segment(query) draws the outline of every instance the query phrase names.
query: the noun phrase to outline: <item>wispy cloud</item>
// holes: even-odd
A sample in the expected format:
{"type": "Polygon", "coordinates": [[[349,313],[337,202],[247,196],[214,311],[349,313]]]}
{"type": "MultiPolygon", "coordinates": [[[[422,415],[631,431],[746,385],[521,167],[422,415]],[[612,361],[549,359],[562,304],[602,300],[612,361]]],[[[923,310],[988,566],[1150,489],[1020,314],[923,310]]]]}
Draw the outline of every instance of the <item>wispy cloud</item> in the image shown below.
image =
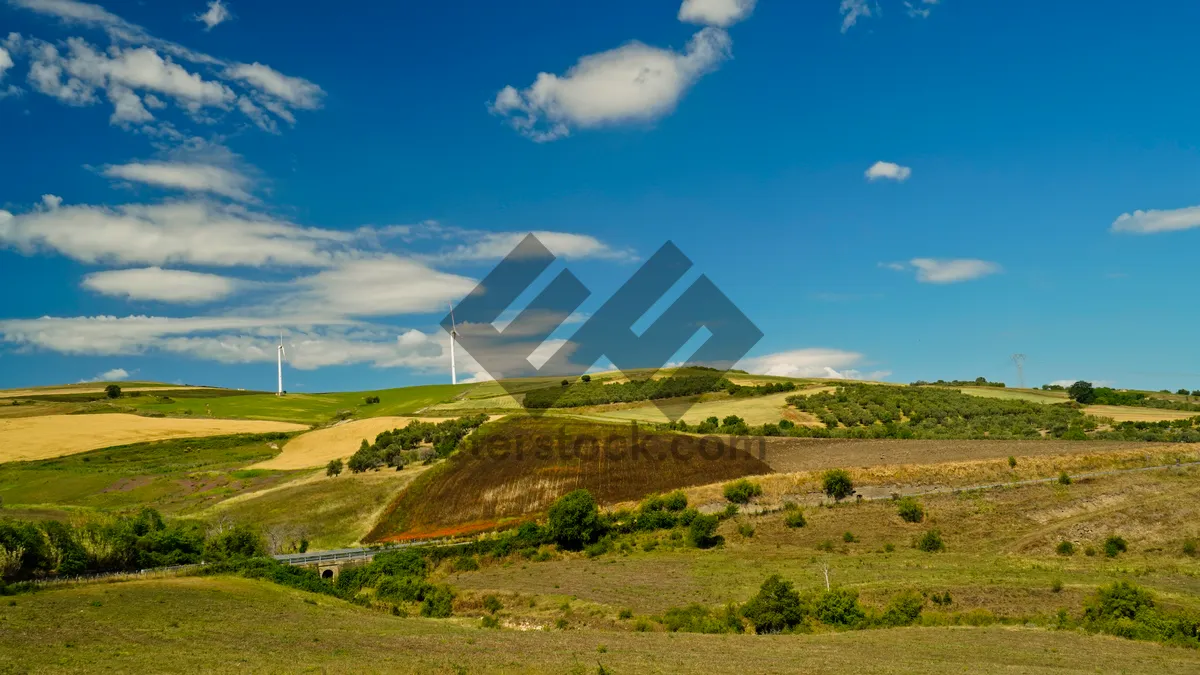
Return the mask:
{"type": "Polygon", "coordinates": [[[218,0],[209,0],[206,11],[195,16],[195,20],[205,24],[205,31],[210,31],[218,25],[232,18],[232,15],[225,4],[218,0]]]}
{"type": "Polygon", "coordinates": [[[742,359],[735,367],[754,374],[791,377],[845,379],[881,380],[890,375],[890,371],[879,371],[863,372],[853,367],[861,364],[865,358],[862,354],[844,350],[824,348],[804,348],[742,359]]]}
{"type": "Polygon", "coordinates": [[[976,259],[949,259],[915,258],[906,263],[896,262],[878,263],[879,267],[895,271],[916,270],[916,278],[920,283],[949,284],[972,280],[1002,272],[1003,268],[997,263],[976,259]]]}
{"type": "Polygon", "coordinates": [[[868,0],[841,0],[840,6],[839,10],[843,18],[840,32],[845,33],[851,28],[855,26],[860,18],[871,18],[874,12],[879,12],[878,5],[874,5],[868,0]]]}
{"type": "Polygon", "coordinates": [[[931,13],[931,7],[935,5],[939,4],[939,0],[905,0],[904,5],[908,16],[912,18],[928,18],[931,13]]]}

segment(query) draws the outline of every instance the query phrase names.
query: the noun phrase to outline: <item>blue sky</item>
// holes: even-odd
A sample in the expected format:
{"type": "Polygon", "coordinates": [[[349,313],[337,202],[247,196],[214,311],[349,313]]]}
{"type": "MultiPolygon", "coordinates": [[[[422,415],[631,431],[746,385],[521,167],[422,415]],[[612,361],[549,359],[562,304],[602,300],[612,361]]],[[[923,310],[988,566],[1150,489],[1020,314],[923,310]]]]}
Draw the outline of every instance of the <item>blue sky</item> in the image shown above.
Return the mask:
{"type": "Polygon", "coordinates": [[[290,390],[367,389],[447,380],[447,336],[437,327],[446,302],[459,299],[527,232],[535,230],[592,292],[593,309],[667,239],[677,244],[766,334],[744,365],[751,370],[809,376],[833,374],[901,380],[985,377],[1016,383],[1010,354],[1025,353],[1028,384],[1082,378],[1141,388],[1200,388],[1200,368],[1188,337],[1200,327],[1189,308],[1200,215],[1200,130],[1190,78],[1200,64],[1191,33],[1200,16],[1196,3],[1092,3],[1087,11],[1042,2],[689,0],[680,1],[370,3],[340,12],[312,3],[4,0],[0,6],[0,121],[6,161],[0,162],[0,387],[87,380],[112,372],[133,378],[271,389],[278,331],[286,332],[290,390]]]}

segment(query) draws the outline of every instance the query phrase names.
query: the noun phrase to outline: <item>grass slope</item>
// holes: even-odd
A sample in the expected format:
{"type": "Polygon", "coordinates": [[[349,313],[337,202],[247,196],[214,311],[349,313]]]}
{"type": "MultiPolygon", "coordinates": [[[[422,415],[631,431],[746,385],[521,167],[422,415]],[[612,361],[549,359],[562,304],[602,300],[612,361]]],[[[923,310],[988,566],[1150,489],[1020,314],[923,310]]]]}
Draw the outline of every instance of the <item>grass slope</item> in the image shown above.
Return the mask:
{"type": "Polygon", "coordinates": [[[370,541],[407,536],[436,536],[485,530],[542,514],[557,497],[579,488],[589,489],[602,504],[638,499],[651,493],[770,472],[770,466],[742,450],[707,448],[713,459],[700,457],[698,437],[639,431],[639,439],[648,450],[644,453],[631,452],[632,437],[631,426],[602,424],[556,417],[514,416],[481,427],[455,454],[413,483],[369,536],[370,541]],[[589,438],[601,444],[598,450],[587,442],[589,438]],[[575,452],[577,442],[584,442],[581,453],[575,452]],[[679,443],[674,454],[671,443],[679,443]]]}
{"type": "Polygon", "coordinates": [[[163,404],[152,397],[122,399],[121,403],[145,411],[159,412],[169,415],[190,415],[208,417],[288,421],[309,424],[326,422],[340,411],[349,410],[359,417],[400,416],[412,414],[423,408],[447,401],[476,385],[430,385],[374,391],[315,394],[289,394],[283,397],[267,394],[209,398],[190,398],[163,404]],[[365,405],[364,400],[366,396],[378,396],[381,400],[380,404],[365,405]]]}
{"type": "Polygon", "coordinates": [[[540,631],[480,630],[476,621],[399,618],[256,581],[227,578],[183,578],[56,590],[19,598],[14,606],[0,606],[0,669],[10,672],[253,672],[310,669],[328,673],[375,672],[434,673],[471,672],[596,673],[600,665],[615,673],[783,673],[808,672],[869,674],[882,673],[1082,673],[1111,672],[1179,674],[1197,672],[1200,656],[1195,652],[1078,633],[1006,628],[928,628],[781,636],[732,636],[566,630],[540,631]]]}

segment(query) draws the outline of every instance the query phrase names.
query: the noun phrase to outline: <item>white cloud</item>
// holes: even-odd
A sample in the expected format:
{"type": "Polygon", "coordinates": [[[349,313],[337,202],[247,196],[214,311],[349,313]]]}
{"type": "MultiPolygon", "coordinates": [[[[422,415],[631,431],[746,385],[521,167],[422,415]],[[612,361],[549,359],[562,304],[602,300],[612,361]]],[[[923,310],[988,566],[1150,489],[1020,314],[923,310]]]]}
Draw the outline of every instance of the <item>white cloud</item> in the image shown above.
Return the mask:
{"type": "Polygon", "coordinates": [[[684,0],[678,14],[678,19],[684,22],[725,27],[746,19],[754,10],[757,0],[684,0]]]}
{"type": "Polygon", "coordinates": [[[105,382],[110,382],[123,381],[129,379],[130,373],[122,368],[115,368],[101,373],[90,379],[80,380],[80,383],[105,382]]]}
{"type": "Polygon", "coordinates": [[[885,179],[903,182],[911,176],[912,171],[910,167],[903,166],[890,162],[879,161],[868,168],[864,175],[868,180],[873,181],[880,179],[885,179]]]}
{"type": "Polygon", "coordinates": [[[251,181],[247,176],[233,169],[208,164],[181,162],[136,162],[122,165],[111,165],[104,168],[103,173],[107,177],[130,181],[166,188],[178,189],[190,192],[206,192],[245,202],[254,202],[254,198],[248,191],[251,181]]]}
{"type": "Polygon", "coordinates": [[[210,30],[233,17],[226,6],[219,0],[209,0],[206,11],[195,16],[195,20],[205,24],[205,30],[210,30]]]}
{"type": "Polygon", "coordinates": [[[15,215],[0,209],[0,243],[28,254],[41,250],[51,250],[86,263],[162,265],[176,263],[220,266],[265,265],[322,267],[332,264],[336,253],[345,252],[356,237],[353,233],[304,227],[251,212],[241,207],[220,205],[202,201],[184,201],[150,205],[130,204],[113,208],[87,205],[64,207],[15,215]]]}
{"type": "MultiPolygon", "coordinates": [[[[556,256],[568,259],[579,259],[590,258],[616,260],[628,260],[636,258],[631,251],[615,249],[592,236],[572,233],[545,231],[534,231],[533,234],[556,256]]],[[[475,240],[470,243],[461,245],[450,251],[432,257],[439,260],[456,261],[490,260],[502,258],[510,253],[530,233],[522,232],[510,232],[496,233],[464,231],[460,233],[475,240]]]]}
{"type": "Polygon", "coordinates": [[[62,202],[62,197],[51,194],[43,194],[41,198],[43,207],[52,210],[58,208],[62,202]]]}
{"type": "MultiPolygon", "coordinates": [[[[860,18],[869,18],[873,16],[873,9],[869,0],[841,0],[840,7],[840,12],[843,17],[841,32],[845,33],[856,24],[860,18]]],[[[874,5],[874,11],[878,11],[878,6],[874,5]]]]}
{"type": "Polygon", "coordinates": [[[300,108],[312,109],[319,107],[324,92],[318,85],[301,78],[287,76],[263,64],[256,62],[252,64],[235,64],[226,71],[226,76],[252,85],[262,92],[300,108]]]}
{"type": "Polygon", "coordinates": [[[287,286],[291,290],[280,303],[292,311],[322,311],[349,316],[384,316],[445,310],[447,302],[461,298],[473,290],[478,282],[468,278],[435,270],[414,260],[392,256],[344,260],[334,267],[305,278],[296,279],[287,286]]]}
{"type": "Polygon", "coordinates": [[[930,6],[939,4],[939,0],[919,0],[919,4],[914,4],[915,0],[913,1],[906,0],[904,3],[908,15],[913,18],[928,18],[931,12],[930,6]]]}
{"type": "MultiPolygon", "coordinates": [[[[126,127],[153,122],[154,118],[147,108],[161,108],[159,95],[171,96],[199,123],[213,123],[221,118],[212,112],[236,108],[258,126],[274,133],[278,126],[263,113],[264,109],[293,125],[296,120],[290,108],[314,109],[320,107],[321,87],[304,79],[285,75],[262,63],[244,64],[220,59],[150,35],[141,27],[127,21],[97,5],[71,0],[9,0],[10,4],[61,19],[67,24],[103,29],[114,44],[106,50],[98,50],[78,36],[67,39],[68,54],[64,57],[55,46],[35,38],[25,39],[13,33],[5,45],[11,50],[14,44],[33,57],[28,78],[35,89],[70,105],[87,106],[98,101],[97,90],[101,90],[114,105],[113,124],[126,127]],[[207,79],[173,61],[171,57],[204,66],[215,79],[207,79]],[[244,88],[252,100],[238,94],[235,88],[244,88]]],[[[227,7],[218,0],[213,0],[205,13],[196,18],[211,26],[206,19],[230,18],[227,7]]],[[[138,129],[148,131],[154,128],[142,126],[138,129]]]]}
{"type": "Polygon", "coordinates": [[[1111,230],[1119,233],[1148,234],[1177,231],[1200,227],[1200,205],[1172,210],[1150,210],[1146,211],[1138,210],[1131,213],[1125,213],[1120,216],[1112,223],[1111,230]]]}
{"type": "Polygon", "coordinates": [[[709,27],[695,33],[683,54],[634,42],[612,50],[583,57],[562,76],[542,72],[531,86],[521,91],[511,86],[502,89],[489,106],[493,113],[507,118],[514,128],[533,140],[540,142],[566,137],[573,128],[589,128],[622,123],[653,121],[671,112],[688,89],[701,77],[729,57],[732,43],[727,33],[719,28],[709,27]]]}
{"type": "Polygon", "coordinates": [[[821,348],[806,348],[741,359],[735,367],[753,374],[757,374],[788,377],[880,380],[891,374],[887,371],[876,371],[865,373],[850,367],[860,363],[864,357],[859,353],[835,349],[821,348]]]}
{"type": "Polygon", "coordinates": [[[227,297],[235,291],[238,282],[234,279],[218,275],[181,270],[166,270],[156,267],[95,272],[85,276],[82,285],[86,289],[109,296],[125,297],[132,300],[148,300],[177,303],[192,303],[209,302],[227,297]]]}
{"type": "Polygon", "coordinates": [[[4,48],[0,46],[0,80],[3,79],[8,69],[13,68],[14,63],[9,52],[4,48]]]}
{"type": "Polygon", "coordinates": [[[881,262],[877,264],[877,266],[884,269],[888,269],[894,271],[904,271],[908,268],[907,264],[900,262],[881,262]]]}
{"type": "Polygon", "coordinates": [[[911,265],[917,269],[917,281],[924,283],[947,284],[971,280],[998,273],[1002,271],[1001,266],[996,263],[977,259],[943,259],[917,258],[910,261],[911,265]]]}

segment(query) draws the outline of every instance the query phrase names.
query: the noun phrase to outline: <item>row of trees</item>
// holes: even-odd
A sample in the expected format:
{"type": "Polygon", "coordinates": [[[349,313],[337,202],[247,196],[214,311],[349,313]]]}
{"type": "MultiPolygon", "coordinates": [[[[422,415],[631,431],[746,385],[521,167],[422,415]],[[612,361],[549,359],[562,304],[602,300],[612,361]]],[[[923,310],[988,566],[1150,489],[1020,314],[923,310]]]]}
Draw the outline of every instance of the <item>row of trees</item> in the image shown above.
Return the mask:
{"type": "Polygon", "coordinates": [[[522,403],[526,409],[562,408],[652,400],[689,396],[724,390],[733,385],[717,371],[694,373],[689,369],[688,374],[656,379],[633,380],[628,382],[606,384],[602,382],[579,382],[563,387],[549,387],[531,390],[525,394],[522,403]]]}
{"type": "MultiPolygon", "coordinates": [[[[1095,387],[1088,381],[1078,381],[1066,388],[1069,398],[1083,405],[1112,405],[1131,406],[1196,412],[1200,412],[1200,404],[1187,401],[1178,401],[1150,396],[1143,392],[1117,390],[1107,387],[1095,387]]],[[[1200,395],[1200,391],[1194,392],[1179,390],[1179,396],[1200,395]]]]}
{"type": "Polygon", "coordinates": [[[70,523],[55,521],[32,522],[13,520],[0,521],[0,578],[10,581],[105,572],[130,571],[148,568],[262,555],[267,546],[261,534],[249,527],[220,524],[210,529],[198,521],[167,521],[155,509],[145,508],[133,514],[94,514],[70,523]]]}
{"type": "Polygon", "coordinates": [[[975,386],[1005,388],[1006,384],[1002,382],[992,382],[983,377],[979,377],[974,380],[958,380],[946,381],[941,379],[931,382],[920,380],[912,383],[912,386],[922,386],[933,385],[938,386],[961,387],[975,386]]]}
{"type": "MultiPolygon", "coordinates": [[[[415,461],[424,461],[436,456],[445,457],[452,453],[469,433],[486,422],[488,417],[485,413],[436,423],[413,420],[405,427],[382,432],[376,436],[374,444],[363,440],[358,451],[353,454],[346,465],[351,471],[357,473],[386,466],[401,468],[406,464],[415,461]]],[[[326,473],[331,476],[341,472],[340,464],[335,468],[332,462],[326,473]]]]}

